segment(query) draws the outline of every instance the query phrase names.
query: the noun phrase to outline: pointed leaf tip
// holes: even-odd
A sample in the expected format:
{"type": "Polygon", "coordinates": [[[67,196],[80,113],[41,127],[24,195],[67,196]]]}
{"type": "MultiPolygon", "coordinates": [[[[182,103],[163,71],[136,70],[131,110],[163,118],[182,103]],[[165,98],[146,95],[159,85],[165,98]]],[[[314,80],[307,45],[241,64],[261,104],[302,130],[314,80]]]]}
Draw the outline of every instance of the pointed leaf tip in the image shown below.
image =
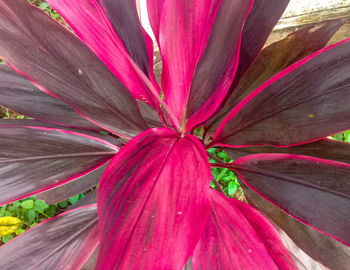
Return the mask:
{"type": "Polygon", "coordinates": [[[214,190],[210,190],[211,209],[207,224],[199,242],[194,252],[192,261],[194,270],[209,269],[217,270],[228,269],[274,270],[280,269],[287,270],[297,270],[296,266],[283,245],[278,232],[268,220],[260,213],[257,210],[246,204],[237,200],[227,198],[214,190]]]}

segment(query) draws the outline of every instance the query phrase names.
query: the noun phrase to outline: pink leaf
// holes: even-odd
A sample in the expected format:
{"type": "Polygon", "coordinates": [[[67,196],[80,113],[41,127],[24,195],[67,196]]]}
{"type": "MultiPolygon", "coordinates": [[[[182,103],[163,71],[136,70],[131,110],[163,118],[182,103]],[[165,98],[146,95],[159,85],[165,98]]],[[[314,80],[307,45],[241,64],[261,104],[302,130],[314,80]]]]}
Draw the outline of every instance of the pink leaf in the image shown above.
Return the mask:
{"type": "Polygon", "coordinates": [[[188,130],[208,118],[219,106],[232,82],[237,67],[242,27],[251,6],[251,1],[243,0],[233,1],[229,0],[201,1],[197,0],[193,1],[184,0],[180,1],[168,0],[162,3],[153,1],[149,3],[152,24],[156,27],[155,31],[158,32],[158,26],[156,22],[162,9],[159,27],[159,43],[163,62],[162,87],[165,93],[165,100],[173,111],[179,122],[188,130]]]}
{"type": "Polygon", "coordinates": [[[215,269],[219,270],[238,269],[261,270],[286,270],[297,269],[282,242],[278,232],[268,220],[259,212],[250,206],[237,200],[227,198],[215,191],[211,189],[211,210],[207,224],[200,240],[193,254],[193,269],[198,270],[215,269]]]}
{"type": "Polygon", "coordinates": [[[186,263],[199,239],[206,222],[209,213],[208,188],[210,181],[210,167],[203,147],[199,141],[190,134],[182,138],[176,133],[168,129],[152,129],[141,134],[125,145],[116,157],[112,160],[101,181],[98,197],[100,228],[103,232],[97,268],[102,270],[115,269],[181,269],[186,263]]]}
{"type": "MultiPolygon", "coordinates": [[[[67,0],[48,0],[47,2],[64,17],[80,39],[84,41],[106,65],[121,81],[136,98],[143,100],[149,100],[150,98],[146,87],[130,63],[131,58],[123,40],[126,34],[133,34],[137,44],[133,43],[134,47],[138,44],[139,50],[133,51],[135,60],[141,67],[141,70],[155,82],[153,74],[153,44],[147,34],[142,32],[137,16],[134,14],[133,20],[128,23],[115,29],[120,31],[115,32],[113,26],[99,0],[77,0],[73,1],[67,0]],[[135,26],[130,28],[131,23],[135,26]],[[140,57],[136,56],[138,52],[140,57]],[[134,28],[139,30],[133,31],[134,28]],[[151,41],[151,47],[149,46],[151,41]]],[[[129,6],[129,11],[119,7],[119,12],[124,13],[132,13],[129,6]]],[[[130,49],[130,41],[127,44],[130,49]]],[[[134,1],[124,1],[128,3],[134,1]]]]}

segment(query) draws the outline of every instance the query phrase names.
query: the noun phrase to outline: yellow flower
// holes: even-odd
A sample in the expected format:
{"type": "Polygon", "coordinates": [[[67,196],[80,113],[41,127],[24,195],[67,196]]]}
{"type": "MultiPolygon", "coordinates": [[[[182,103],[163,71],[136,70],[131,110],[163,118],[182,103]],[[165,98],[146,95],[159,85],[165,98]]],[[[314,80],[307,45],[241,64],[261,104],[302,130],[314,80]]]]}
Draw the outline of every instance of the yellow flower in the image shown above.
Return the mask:
{"type": "Polygon", "coordinates": [[[19,219],[15,217],[1,217],[0,220],[0,236],[6,236],[14,233],[19,229],[22,227],[22,221],[19,219]]]}

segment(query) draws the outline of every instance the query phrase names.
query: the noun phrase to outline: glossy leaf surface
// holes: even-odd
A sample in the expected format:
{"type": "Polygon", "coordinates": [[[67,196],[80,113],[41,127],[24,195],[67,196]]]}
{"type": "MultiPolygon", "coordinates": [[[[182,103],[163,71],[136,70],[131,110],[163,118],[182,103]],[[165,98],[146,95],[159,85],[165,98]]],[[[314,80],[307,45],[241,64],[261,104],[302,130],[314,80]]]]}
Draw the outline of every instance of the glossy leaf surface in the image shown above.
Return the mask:
{"type": "Polygon", "coordinates": [[[146,32],[144,32],[141,26],[137,12],[135,0],[102,0],[100,1],[105,9],[110,21],[114,28],[119,38],[122,40],[125,47],[129,54],[134,60],[145,74],[148,75],[153,68],[153,43],[149,37],[146,32]],[[148,51],[147,42],[150,42],[152,50],[148,51]]]}
{"type": "Polygon", "coordinates": [[[327,268],[320,263],[314,260],[304,252],[288,237],[286,233],[279,229],[278,230],[280,233],[283,242],[294,261],[297,266],[297,270],[310,270],[308,269],[317,270],[329,270],[331,269],[327,268]]]}
{"type": "Polygon", "coordinates": [[[44,201],[48,204],[54,204],[66,200],[70,198],[78,195],[98,185],[105,170],[108,165],[105,165],[79,178],[65,184],[61,186],[51,189],[45,191],[37,195],[37,198],[44,201]]]}
{"type": "Polygon", "coordinates": [[[0,204],[2,204],[32,195],[63,184],[80,177],[101,166],[113,157],[119,149],[117,147],[101,139],[82,134],[69,131],[43,127],[0,126],[0,192],[0,204]]]}
{"type": "Polygon", "coordinates": [[[188,130],[206,119],[214,112],[221,102],[231,84],[238,62],[241,32],[243,24],[251,6],[251,1],[240,0],[236,1],[225,0],[205,1],[191,1],[185,0],[181,1],[169,0],[162,3],[158,2],[148,7],[157,8],[157,4],[163,4],[159,27],[160,45],[160,50],[163,62],[162,84],[165,94],[165,100],[174,113],[180,123],[188,130]]]}
{"type": "Polygon", "coordinates": [[[252,146],[239,148],[235,148],[225,147],[223,148],[233,160],[249,155],[253,154],[268,153],[280,153],[311,156],[318,158],[350,163],[350,144],[345,142],[336,141],[331,139],[324,139],[321,140],[305,144],[288,147],[259,146],[252,146]]]}
{"type": "Polygon", "coordinates": [[[350,168],[350,164],[304,156],[285,154],[257,154],[244,157],[231,164],[222,165],[235,170],[247,186],[286,212],[302,222],[345,244],[350,245],[350,237],[348,231],[348,225],[350,221],[350,215],[348,210],[350,206],[350,183],[349,178],[350,168]]]}
{"type": "Polygon", "coordinates": [[[61,129],[69,132],[78,133],[89,136],[98,138],[108,142],[112,144],[118,148],[123,147],[127,140],[122,138],[117,138],[114,136],[107,135],[103,133],[95,131],[89,130],[80,129],[64,127],[57,125],[45,122],[38,121],[33,119],[0,119],[0,126],[3,127],[11,127],[15,126],[28,127],[43,127],[57,129],[61,130],[61,129]]]}
{"type": "Polygon", "coordinates": [[[148,128],[141,116],[135,101],[129,92],[88,47],[72,33],[56,22],[39,9],[31,5],[25,0],[0,0],[0,36],[7,37],[0,39],[0,52],[1,58],[6,60],[18,72],[31,80],[41,90],[64,101],[86,118],[105,129],[127,137],[132,136],[148,128]]]}
{"type": "Polygon", "coordinates": [[[26,79],[18,74],[5,64],[0,64],[0,104],[21,114],[43,121],[65,126],[94,130],[101,130],[101,128],[95,125],[78,114],[67,104],[41,91],[26,79]]]}
{"type": "Polygon", "coordinates": [[[0,268],[5,270],[22,269],[35,270],[39,269],[66,270],[72,270],[79,269],[85,262],[98,244],[97,209],[96,205],[91,205],[73,210],[47,220],[37,225],[23,234],[4,245],[0,249],[0,268]]]}
{"type": "MultiPolygon", "coordinates": [[[[121,29],[128,29],[127,33],[120,33],[122,36],[115,32],[113,26],[99,0],[78,0],[74,1],[66,0],[48,0],[48,3],[63,16],[81,40],[91,48],[95,53],[104,63],[121,81],[135,97],[143,100],[148,99],[148,91],[130,63],[131,58],[126,47],[125,47],[122,39],[126,34],[131,35],[130,39],[137,37],[137,43],[131,43],[135,46],[130,48],[130,40],[127,44],[129,49],[133,49],[134,59],[148,76],[152,71],[149,66],[153,64],[153,56],[148,60],[147,50],[144,38],[138,25],[138,19],[135,15],[129,4],[133,5],[133,1],[123,1],[128,4],[119,7],[120,14],[125,14],[131,16],[135,21],[130,20],[123,22],[129,27],[117,27],[116,30],[121,29]],[[131,24],[135,27],[130,28],[131,24]],[[137,32],[135,28],[139,28],[137,32]]],[[[121,21],[126,18],[118,16],[121,21]]],[[[153,54],[153,47],[150,53],[153,54]]]]}
{"type": "Polygon", "coordinates": [[[245,146],[250,145],[272,145],[283,146],[300,144],[319,139],[346,130],[350,127],[349,119],[350,115],[350,107],[348,106],[350,99],[349,85],[350,81],[350,43],[348,39],[318,51],[289,67],[275,76],[255,90],[235,107],[220,125],[214,137],[214,142],[229,145],[245,146]]]}
{"type": "Polygon", "coordinates": [[[210,128],[210,133],[213,134],[220,123],[235,106],[254,90],[269,79],[284,69],[305,57],[325,47],[327,43],[334,34],[345,22],[345,20],[330,20],[316,26],[310,26],[292,33],[282,40],[274,43],[263,49],[254,62],[249,68],[235,88],[233,94],[228,98],[223,110],[206,125],[210,128]]]}
{"type": "Polygon", "coordinates": [[[229,92],[233,92],[237,84],[253,62],[263,47],[270,34],[282,15],[290,1],[288,0],[254,0],[252,9],[247,19],[243,29],[242,38],[242,44],[239,57],[239,63],[234,81],[229,92]]]}
{"type": "MultiPolygon", "coordinates": [[[[315,260],[320,262],[324,265],[333,270],[347,270],[347,266],[350,265],[350,247],[347,246],[302,223],[288,215],[279,208],[266,200],[245,185],[244,183],[240,182],[249,203],[255,206],[260,211],[281,228],[294,242],[301,249],[315,260]]],[[[291,245],[294,244],[287,240],[287,249],[291,245]]],[[[302,264],[308,263],[303,261],[298,262],[302,264]]],[[[314,268],[306,268],[305,270],[313,269],[314,268]]]]}
{"type": "Polygon", "coordinates": [[[193,269],[198,270],[213,269],[211,270],[233,269],[268,270],[297,269],[284,246],[281,240],[278,232],[268,220],[260,213],[252,207],[244,203],[237,200],[227,198],[216,191],[211,190],[211,209],[207,224],[199,242],[194,252],[192,261],[193,265],[193,269]]]}
{"type": "Polygon", "coordinates": [[[190,134],[182,138],[176,133],[168,129],[152,129],[141,134],[125,145],[112,161],[104,174],[99,187],[98,199],[100,223],[100,230],[104,232],[101,239],[100,251],[97,268],[105,270],[112,269],[181,269],[190,257],[205,225],[209,212],[208,188],[210,183],[210,167],[203,147],[197,139],[190,134]]]}

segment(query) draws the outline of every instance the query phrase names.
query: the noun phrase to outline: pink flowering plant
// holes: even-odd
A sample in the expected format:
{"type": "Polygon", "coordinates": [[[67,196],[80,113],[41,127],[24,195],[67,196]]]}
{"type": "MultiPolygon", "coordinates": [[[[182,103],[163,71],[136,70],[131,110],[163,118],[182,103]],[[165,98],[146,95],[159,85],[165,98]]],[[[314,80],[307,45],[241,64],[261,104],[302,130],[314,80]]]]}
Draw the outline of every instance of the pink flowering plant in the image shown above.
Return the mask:
{"type": "Polygon", "coordinates": [[[327,139],[326,137],[350,129],[350,38],[325,48],[331,37],[345,21],[341,20],[328,21],[317,27],[307,27],[264,49],[265,42],[288,4],[289,0],[147,0],[149,19],[159,48],[163,66],[160,85],[156,80],[153,67],[153,41],[141,26],[137,9],[138,0],[47,0],[49,4],[62,15],[73,31],[67,29],[25,0],[0,0],[0,57],[6,62],[0,65],[0,104],[33,119],[0,120],[0,203],[5,204],[36,194],[50,204],[61,201],[98,185],[97,193],[91,192],[71,209],[34,227],[0,248],[0,269],[164,269],[212,269],[277,270],[302,269],[310,257],[332,269],[345,269],[349,265],[350,223],[350,149],[348,144],[327,139]],[[239,178],[250,205],[226,196],[211,188],[211,166],[231,169],[239,178]],[[235,161],[228,164],[216,157],[216,163],[210,164],[206,150],[212,147],[226,151],[235,161]],[[281,235],[286,235],[309,256],[298,257],[290,247],[283,244],[281,235]]]}

